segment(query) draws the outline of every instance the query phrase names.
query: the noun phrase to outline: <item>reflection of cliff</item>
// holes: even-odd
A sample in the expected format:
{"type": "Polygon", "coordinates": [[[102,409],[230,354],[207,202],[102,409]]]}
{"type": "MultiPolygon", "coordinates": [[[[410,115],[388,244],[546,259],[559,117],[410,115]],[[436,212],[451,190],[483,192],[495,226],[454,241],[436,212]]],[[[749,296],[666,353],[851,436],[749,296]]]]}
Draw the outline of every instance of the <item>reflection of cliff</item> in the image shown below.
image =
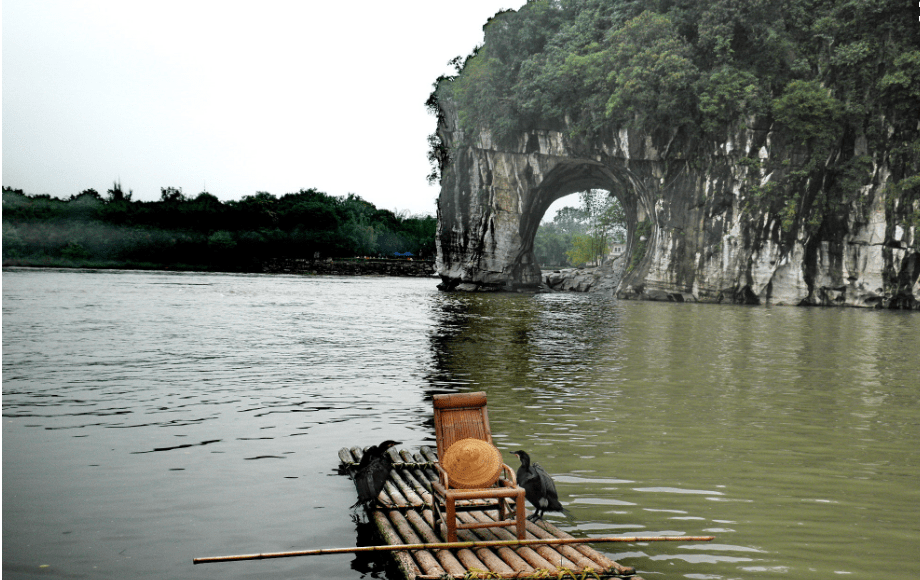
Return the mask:
{"type": "Polygon", "coordinates": [[[618,340],[617,325],[618,313],[615,301],[609,298],[574,295],[490,293],[486,294],[441,294],[437,302],[436,323],[430,340],[436,369],[427,379],[432,390],[458,388],[487,391],[496,402],[517,409],[550,390],[558,394],[571,392],[573,385],[552,380],[552,376],[579,376],[588,381],[593,370],[585,364],[585,360],[596,360],[599,352],[618,340]]]}
{"type": "Polygon", "coordinates": [[[531,357],[530,333],[535,312],[531,306],[534,296],[496,294],[492,295],[443,295],[438,302],[440,310],[436,315],[437,324],[431,338],[438,374],[433,383],[449,387],[469,385],[474,387],[507,383],[510,377],[521,377],[527,374],[526,363],[531,357]]]}

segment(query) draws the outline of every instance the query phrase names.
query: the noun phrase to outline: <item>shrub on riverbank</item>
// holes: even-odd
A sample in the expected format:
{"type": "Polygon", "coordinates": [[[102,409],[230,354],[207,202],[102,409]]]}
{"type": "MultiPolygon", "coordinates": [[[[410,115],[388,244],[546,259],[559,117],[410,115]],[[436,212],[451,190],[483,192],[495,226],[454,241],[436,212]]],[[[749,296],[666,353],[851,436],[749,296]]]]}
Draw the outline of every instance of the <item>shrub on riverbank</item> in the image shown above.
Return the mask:
{"type": "Polygon", "coordinates": [[[191,199],[175,188],[163,188],[160,202],[133,201],[116,183],[105,199],[94,190],[87,190],[64,200],[45,195],[27,195],[21,190],[3,187],[3,264],[24,266],[105,267],[239,271],[260,271],[263,261],[280,257],[344,257],[358,255],[387,255],[409,252],[417,256],[434,256],[436,220],[433,216],[412,216],[379,209],[354,194],[337,198],[312,189],[277,197],[264,191],[237,201],[223,202],[206,191],[191,199]]]}

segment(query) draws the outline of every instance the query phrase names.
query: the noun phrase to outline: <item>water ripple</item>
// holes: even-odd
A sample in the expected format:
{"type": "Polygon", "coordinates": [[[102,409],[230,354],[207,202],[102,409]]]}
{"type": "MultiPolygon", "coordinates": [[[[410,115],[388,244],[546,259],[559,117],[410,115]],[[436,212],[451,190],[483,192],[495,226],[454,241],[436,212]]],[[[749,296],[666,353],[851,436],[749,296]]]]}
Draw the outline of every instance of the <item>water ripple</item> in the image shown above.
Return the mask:
{"type": "MultiPolygon", "coordinates": [[[[649,577],[726,578],[774,575],[823,578],[846,571],[870,577],[884,561],[888,577],[916,577],[909,555],[920,541],[916,492],[920,404],[913,353],[920,351],[920,318],[911,313],[629,302],[583,294],[439,294],[431,280],[172,273],[4,270],[3,283],[3,512],[5,569],[53,558],[59,574],[97,578],[189,576],[189,556],[302,546],[355,545],[353,483],[335,474],[337,448],[397,439],[410,448],[433,443],[432,393],[486,390],[493,436],[503,453],[524,448],[554,476],[568,515],[548,514],[547,519],[576,535],[718,535],[717,543],[700,547],[660,543],[608,553],[649,577]],[[857,551],[841,537],[859,538],[857,551]]],[[[268,575],[359,580],[362,574],[332,559],[318,572],[317,563],[273,562],[268,575]]],[[[232,579],[266,575],[243,566],[192,572],[232,579]]]]}

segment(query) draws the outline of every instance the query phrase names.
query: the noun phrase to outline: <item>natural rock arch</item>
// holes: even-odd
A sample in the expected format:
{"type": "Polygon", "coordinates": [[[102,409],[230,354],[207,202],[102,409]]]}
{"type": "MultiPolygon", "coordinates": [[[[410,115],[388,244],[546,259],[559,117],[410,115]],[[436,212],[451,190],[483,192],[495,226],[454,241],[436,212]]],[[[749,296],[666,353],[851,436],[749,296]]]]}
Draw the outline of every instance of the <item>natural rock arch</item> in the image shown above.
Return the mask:
{"type": "MultiPolygon", "coordinates": [[[[593,188],[608,189],[623,203],[628,222],[627,254],[638,254],[619,284],[617,295],[623,298],[662,299],[685,301],[916,307],[920,302],[920,256],[915,248],[915,228],[889,227],[885,210],[887,168],[878,166],[865,189],[868,219],[852,216],[852,229],[828,239],[804,238],[785,240],[780,231],[780,217],[762,213],[755,221],[743,211],[745,191],[743,184],[752,182],[751,168],[738,160],[789,156],[769,126],[743,126],[721,143],[712,143],[702,155],[699,142],[691,143],[675,132],[650,135],[623,129],[590,139],[574,139],[564,130],[520,133],[510,146],[494,143],[488,130],[470,136],[461,132],[455,108],[442,102],[438,132],[443,147],[441,189],[438,205],[437,268],[443,290],[499,290],[538,289],[542,275],[533,255],[533,240],[541,218],[552,202],[568,194],[593,188]],[[647,241],[638,242],[637,224],[646,222],[647,241]]],[[[770,176],[754,175],[752,179],[769,180],[770,176]]]]}

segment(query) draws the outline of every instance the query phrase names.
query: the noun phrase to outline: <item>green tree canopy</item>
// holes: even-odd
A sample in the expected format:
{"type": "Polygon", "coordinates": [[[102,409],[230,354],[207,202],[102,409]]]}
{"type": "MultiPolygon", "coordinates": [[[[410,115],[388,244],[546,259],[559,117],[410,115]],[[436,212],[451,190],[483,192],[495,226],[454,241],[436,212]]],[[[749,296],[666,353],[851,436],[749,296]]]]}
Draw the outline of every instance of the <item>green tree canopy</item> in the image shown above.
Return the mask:
{"type": "Polygon", "coordinates": [[[260,261],[286,256],[312,258],[317,251],[324,257],[382,256],[405,251],[425,258],[434,256],[437,219],[431,216],[413,216],[378,208],[354,194],[339,198],[311,188],[278,197],[268,192],[256,192],[237,201],[224,202],[207,191],[190,198],[174,187],[162,187],[160,201],[133,201],[117,182],[106,199],[93,190],[86,190],[65,201],[45,195],[32,196],[5,186],[3,192],[4,259],[18,259],[26,263],[99,264],[115,262],[260,271],[260,261]]]}

